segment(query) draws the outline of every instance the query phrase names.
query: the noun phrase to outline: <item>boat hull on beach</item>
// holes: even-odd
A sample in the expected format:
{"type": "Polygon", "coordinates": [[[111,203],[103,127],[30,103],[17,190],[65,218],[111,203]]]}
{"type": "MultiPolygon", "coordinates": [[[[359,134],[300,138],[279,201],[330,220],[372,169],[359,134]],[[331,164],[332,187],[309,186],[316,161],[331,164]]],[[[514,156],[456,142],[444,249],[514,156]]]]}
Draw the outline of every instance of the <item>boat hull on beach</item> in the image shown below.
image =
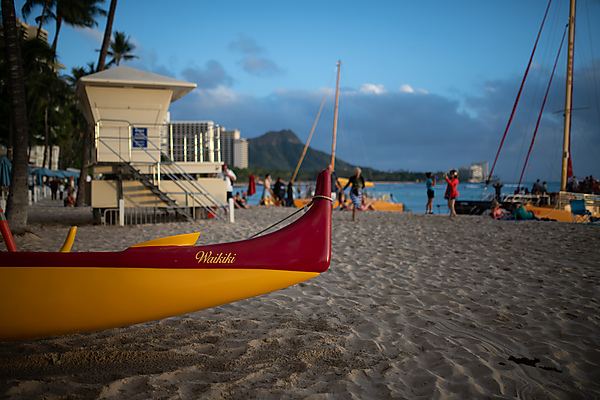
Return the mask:
{"type": "Polygon", "coordinates": [[[40,338],[119,327],[184,314],[275,291],[315,277],[329,268],[331,256],[331,212],[329,171],[323,171],[319,175],[314,203],[304,215],[278,231],[255,238],[236,242],[202,246],[186,245],[163,245],[170,242],[167,238],[134,246],[119,252],[80,252],[70,253],[4,252],[0,258],[0,303],[4,305],[0,310],[0,341],[9,341],[40,338]]]}

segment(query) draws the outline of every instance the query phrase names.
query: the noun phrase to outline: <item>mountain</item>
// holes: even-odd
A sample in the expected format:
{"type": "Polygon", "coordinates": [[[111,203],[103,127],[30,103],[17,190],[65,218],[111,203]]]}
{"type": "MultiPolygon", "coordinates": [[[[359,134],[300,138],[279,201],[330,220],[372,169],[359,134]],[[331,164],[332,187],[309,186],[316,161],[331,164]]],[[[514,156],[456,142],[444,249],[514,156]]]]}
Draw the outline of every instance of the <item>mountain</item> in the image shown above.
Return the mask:
{"type": "MultiPolygon", "coordinates": [[[[301,156],[304,148],[304,144],[300,140],[291,130],[282,130],[278,132],[271,131],[257,138],[248,139],[248,155],[250,168],[259,167],[265,170],[294,171],[301,156]]],[[[306,154],[300,169],[302,171],[319,171],[325,168],[331,162],[331,155],[313,149],[309,147],[306,154]]],[[[335,171],[352,171],[354,166],[341,160],[336,158],[335,171]]]]}

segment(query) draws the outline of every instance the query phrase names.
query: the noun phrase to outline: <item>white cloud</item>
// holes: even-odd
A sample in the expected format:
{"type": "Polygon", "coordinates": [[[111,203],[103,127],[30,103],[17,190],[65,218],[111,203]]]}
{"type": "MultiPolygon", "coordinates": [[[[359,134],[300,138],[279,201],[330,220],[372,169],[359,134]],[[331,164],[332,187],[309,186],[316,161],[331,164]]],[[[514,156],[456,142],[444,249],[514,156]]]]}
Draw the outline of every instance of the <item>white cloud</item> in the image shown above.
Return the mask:
{"type": "MultiPolygon", "coordinates": [[[[96,28],[80,27],[74,27],[74,30],[85,37],[87,42],[91,41],[93,45],[101,46],[103,39],[104,35],[104,31],[102,31],[96,28]]],[[[60,42],[60,37],[59,40],[60,42]]]]}
{"type": "Polygon", "coordinates": [[[408,84],[404,84],[400,86],[399,90],[400,92],[409,93],[414,93],[414,89],[409,85],[408,84]]]}
{"type": "Polygon", "coordinates": [[[388,93],[388,91],[383,85],[367,84],[362,84],[359,89],[359,93],[368,94],[381,94],[388,93]]]}
{"type": "Polygon", "coordinates": [[[240,95],[226,86],[220,85],[218,87],[211,89],[207,89],[203,91],[205,94],[204,98],[214,104],[213,106],[234,104],[239,101],[240,95]]]}

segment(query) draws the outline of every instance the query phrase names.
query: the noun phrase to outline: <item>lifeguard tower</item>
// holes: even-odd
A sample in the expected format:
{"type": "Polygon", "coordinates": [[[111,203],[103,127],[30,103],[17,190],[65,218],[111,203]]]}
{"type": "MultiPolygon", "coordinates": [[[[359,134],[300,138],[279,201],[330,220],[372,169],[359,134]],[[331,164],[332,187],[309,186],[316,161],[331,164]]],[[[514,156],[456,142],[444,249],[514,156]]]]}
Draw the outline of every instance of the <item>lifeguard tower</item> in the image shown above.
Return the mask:
{"type": "Polygon", "coordinates": [[[216,139],[213,131],[182,132],[173,130],[166,120],[169,104],[177,100],[195,88],[195,84],[124,66],[120,66],[79,78],[77,90],[81,108],[89,123],[94,125],[91,161],[94,176],[91,185],[91,204],[96,222],[108,224],[131,224],[174,220],[182,218],[192,220],[210,217],[221,217],[217,211],[221,209],[226,201],[226,188],[224,180],[215,177],[222,165],[220,153],[218,133],[216,139]],[[175,161],[173,155],[181,152],[191,156],[175,161]]]}

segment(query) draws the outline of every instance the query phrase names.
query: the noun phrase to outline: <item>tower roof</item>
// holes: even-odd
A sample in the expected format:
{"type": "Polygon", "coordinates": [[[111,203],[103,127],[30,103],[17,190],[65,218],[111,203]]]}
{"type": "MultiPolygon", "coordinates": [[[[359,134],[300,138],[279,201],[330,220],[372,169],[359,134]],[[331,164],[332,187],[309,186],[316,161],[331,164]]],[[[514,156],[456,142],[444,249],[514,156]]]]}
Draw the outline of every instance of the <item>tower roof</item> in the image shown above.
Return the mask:
{"type": "Polygon", "coordinates": [[[86,85],[113,87],[163,88],[173,90],[171,102],[177,100],[195,88],[196,84],[145,71],[125,66],[119,66],[85,76],[79,79],[77,91],[80,91],[86,85]]]}

